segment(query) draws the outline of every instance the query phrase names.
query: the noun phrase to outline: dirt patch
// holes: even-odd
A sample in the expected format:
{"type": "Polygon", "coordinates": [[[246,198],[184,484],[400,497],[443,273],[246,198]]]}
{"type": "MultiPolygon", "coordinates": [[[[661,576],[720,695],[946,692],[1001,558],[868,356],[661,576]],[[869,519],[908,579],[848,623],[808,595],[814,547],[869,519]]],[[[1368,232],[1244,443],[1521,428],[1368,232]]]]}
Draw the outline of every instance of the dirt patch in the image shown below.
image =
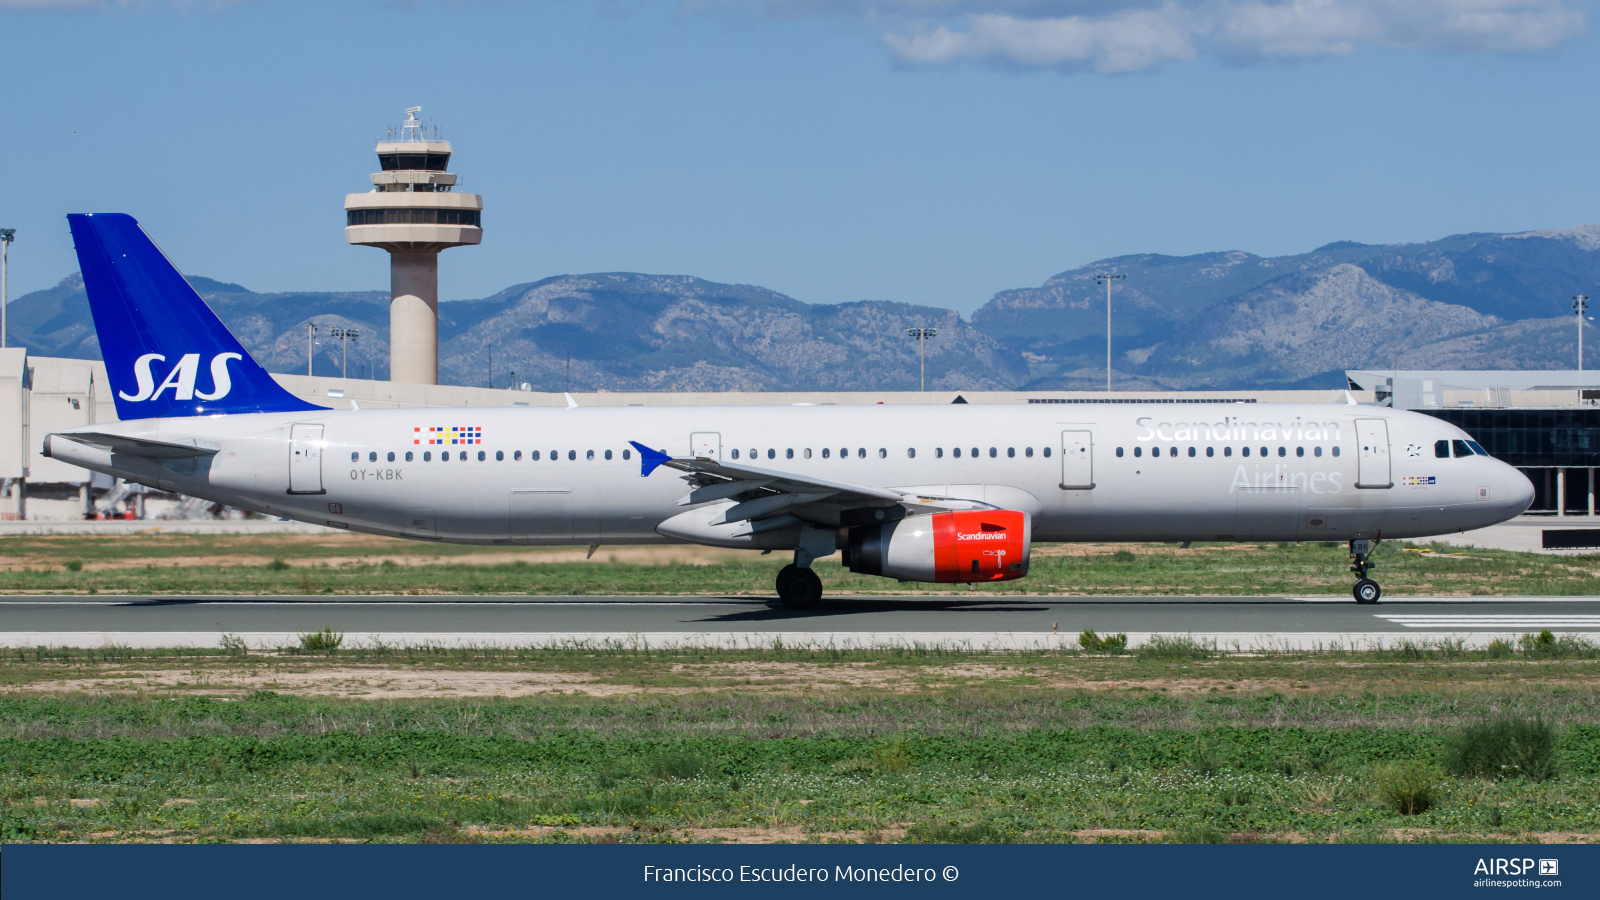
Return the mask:
{"type": "MultiPolygon", "coordinates": [[[[39,681],[7,689],[32,693],[80,693],[95,694],[155,692],[215,695],[220,694],[246,695],[259,690],[298,695],[372,699],[463,697],[516,697],[567,693],[601,697],[642,692],[637,686],[606,683],[584,674],[552,672],[498,672],[443,670],[436,671],[375,666],[349,666],[282,671],[262,666],[253,670],[181,670],[110,673],[98,678],[79,678],[39,681]]],[[[658,689],[653,693],[674,693],[684,689],[658,689]]]]}

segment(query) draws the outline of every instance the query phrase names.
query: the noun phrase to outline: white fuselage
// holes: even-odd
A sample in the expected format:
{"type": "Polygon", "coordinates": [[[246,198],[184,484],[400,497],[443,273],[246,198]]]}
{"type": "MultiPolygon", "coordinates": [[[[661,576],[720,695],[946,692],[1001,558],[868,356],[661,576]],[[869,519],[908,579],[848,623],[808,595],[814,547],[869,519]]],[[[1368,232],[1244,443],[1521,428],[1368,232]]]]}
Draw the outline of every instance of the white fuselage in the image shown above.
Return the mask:
{"type": "MultiPolygon", "coordinates": [[[[1517,469],[1486,456],[1438,458],[1436,440],[1466,440],[1464,432],[1435,418],[1389,409],[1348,405],[1114,404],[1042,405],[386,409],[133,420],[81,429],[214,448],[214,456],[163,462],[55,438],[49,453],[56,458],[149,485],[255,511],[371,533],[462,543],[559,544],[657,543],[684,539],[682,531],[661,524],[694,508],[678,504],[690,489],[675,470],[663,468],[642,479],[634,440],[675,457],[701,456],[828,480],[973,500],[1030,513],[1035,541],[1337,540],[1425,536],[1484,527],[1517,516],[1532,502],[1532,486],[1517,469]]],[[[746,537],[729,546],[765,546],[746,537]]]]}

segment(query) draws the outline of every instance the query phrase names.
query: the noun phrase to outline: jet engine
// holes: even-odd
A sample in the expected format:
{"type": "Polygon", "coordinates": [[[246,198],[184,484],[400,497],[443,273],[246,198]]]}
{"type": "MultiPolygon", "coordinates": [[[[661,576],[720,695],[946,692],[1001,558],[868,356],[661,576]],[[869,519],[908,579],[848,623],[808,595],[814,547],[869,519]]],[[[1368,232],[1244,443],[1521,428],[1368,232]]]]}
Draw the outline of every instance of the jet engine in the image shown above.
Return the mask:
{"type": "Polygon", "coordinates": [[[853,572],[921,582],[960,583],[1019,579],[1027,574],[1031,548],[1031,516],[1016,510],[970,510],[939,513],[849,529],[843,564],[853,572]]]}

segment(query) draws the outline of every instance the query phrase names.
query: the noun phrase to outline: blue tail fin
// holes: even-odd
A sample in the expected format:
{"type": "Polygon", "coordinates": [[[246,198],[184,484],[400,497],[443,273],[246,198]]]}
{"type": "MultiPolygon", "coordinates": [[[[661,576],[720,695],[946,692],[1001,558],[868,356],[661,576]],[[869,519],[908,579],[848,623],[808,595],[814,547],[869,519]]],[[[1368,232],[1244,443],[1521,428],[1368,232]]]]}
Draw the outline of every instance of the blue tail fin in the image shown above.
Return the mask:
{"type": "Polygon", "coordinates": [[[292,396],[258,365],[131,216],[123,214],[75,214],[68,217],[119,418],[128,419],[261,412],[282,412],[323,409],[292,396]]]}

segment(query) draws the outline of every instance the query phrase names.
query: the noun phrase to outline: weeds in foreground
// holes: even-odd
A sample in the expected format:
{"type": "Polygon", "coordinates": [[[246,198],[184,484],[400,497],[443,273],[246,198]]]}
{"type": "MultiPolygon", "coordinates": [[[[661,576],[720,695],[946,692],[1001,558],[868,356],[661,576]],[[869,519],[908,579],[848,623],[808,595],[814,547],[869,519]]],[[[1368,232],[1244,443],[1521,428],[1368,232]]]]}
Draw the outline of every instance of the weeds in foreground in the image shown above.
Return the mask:
{"type": "Polygon", "coordinates": [[[1168,831],[1167,840],[1172,843],[1189,844],[1223,844],[1228,842],[1229,835],[1205,820],[1186,823],[1168,831]]]}
{"type": "Polygon", "coordinates": [[[300,652],[309,653],[320,653],[331,656],[342,646],[344,639],[344,633],[325,625],[321,630],[298,636],[300,652]]]}
{"type": "Polygon", "coordinates": [[[1443,757],[1446,770],[1455,776],[1495,779],[1522,777],[1535,781],[1546,781],[1558,775],[1559,763],[1557,752],[1560,736],[1557,728],[1540,717],[1522,718],[1507,715],[1495,720],[1469,724],[1446,738],[1443,757]]]}
{"type": "Polygon", "coordinates": [[[1440,788],[1440,775],[1432,766],[1416,760],[1379,764],[1372,767],[1370,775],[1376,800],[1403,816],[1418,815],[1433,807],[1437,801],[1440,788]]]}
{"type": "Polygon", "coordinates": [[[1091,629],[1084,629],[1080,634],[1078,640],[1079,645],[1084,651],[1093,652],[1122,653],[1126,651],[1128,642],[1127,636],[1123,633],[1111,634],[1102,637],[1098,635],[1091,629]]]}

